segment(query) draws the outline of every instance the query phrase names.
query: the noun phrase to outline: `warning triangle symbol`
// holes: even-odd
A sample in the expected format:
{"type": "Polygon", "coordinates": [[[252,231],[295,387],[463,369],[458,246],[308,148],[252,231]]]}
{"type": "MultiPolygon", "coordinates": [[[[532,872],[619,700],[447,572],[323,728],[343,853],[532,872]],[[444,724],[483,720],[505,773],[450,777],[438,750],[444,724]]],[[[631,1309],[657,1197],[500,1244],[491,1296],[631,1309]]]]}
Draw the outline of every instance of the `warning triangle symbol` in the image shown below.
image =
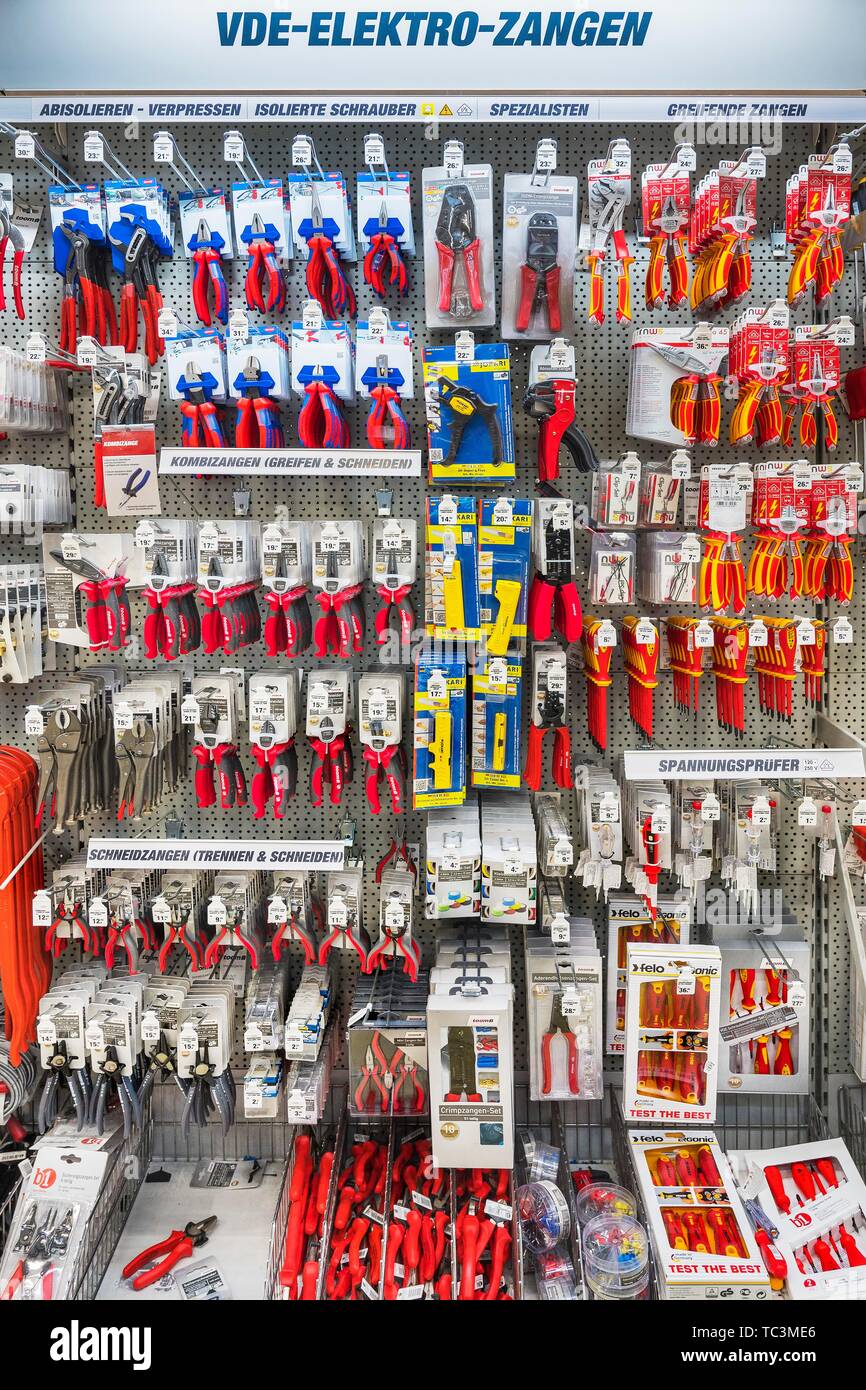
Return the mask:
{"type": "Polygon", "coordinates": [[[439,115],[443,117],[449,117],[453,115],[451,108],[446,104],[440,110],[439,115]]]}

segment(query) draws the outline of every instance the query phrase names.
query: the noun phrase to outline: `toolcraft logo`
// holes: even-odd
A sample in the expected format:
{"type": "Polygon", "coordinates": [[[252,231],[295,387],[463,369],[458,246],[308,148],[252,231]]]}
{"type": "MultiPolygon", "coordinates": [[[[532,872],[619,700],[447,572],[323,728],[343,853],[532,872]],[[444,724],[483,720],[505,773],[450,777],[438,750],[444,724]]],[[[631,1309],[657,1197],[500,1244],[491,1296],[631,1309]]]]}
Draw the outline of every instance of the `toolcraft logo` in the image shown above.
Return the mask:
{"type": "Polygon", "coordinates": [[[51,1335],[50,1358],[58,1362],[130,1362],[136,1372],[149,1370],[152,1363],[152,1333],[149,1327],[102,1327],[82,1326],[76,1319],[69,1326],[53,1328],[51,1335]]]}

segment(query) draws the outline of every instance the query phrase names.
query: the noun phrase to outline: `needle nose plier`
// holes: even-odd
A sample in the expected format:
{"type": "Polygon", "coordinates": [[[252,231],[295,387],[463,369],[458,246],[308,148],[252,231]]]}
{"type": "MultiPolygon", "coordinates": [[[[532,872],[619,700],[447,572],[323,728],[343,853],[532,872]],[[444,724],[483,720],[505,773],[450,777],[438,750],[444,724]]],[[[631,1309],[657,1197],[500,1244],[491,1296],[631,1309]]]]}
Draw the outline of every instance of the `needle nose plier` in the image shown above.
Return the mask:
{"type": "Polygon", "coordinates": [[[389,1093],[384,1079],[388,1069],[387,1060],[382,1052],[378,1033],[373,1033],[372,1046],[367,1047],[361,1073],[361,1078],[354,1094],[354,1106],[357,1111],[363,1112],[379,1108],[382,1114],[387,1113],[389,1108],[389,1093]]]}
{"type": "Polygon", "coordinates": [[[323,215],[316,181],[310,181],[310,214],[300,222],[298,233],[308,244],[308,258],[306,272],[306,284],[309,295],[319,303],[327,319],[340,319],[346,314],[353,318],[356,313],[355,295],[346,277],[335,244],[340,231],[335,219],[323,215]]]}
{"type": "Polygon", "coordinates": [[[445,377],[439,377],[438,382],[440,403],[449,409],[452,415],[448,451],[442,466],[450,466],[456,463],[464,433],[471,421],[481,420],[490,439],[492,463],[498,463],[502,460],[503,446],[498,411],[496,405],[483,399],[478,393],[445,377]]]}
{"type": "Polygon", "coordinates": [[[122,1269],[123,1280],[132,1280],[132,1289],[139,1291],[155,1283],[162,1278],[182,1260],[191,1257],[197,1247],[207,1242],[210,1232],[217,1223],[218,1217],[213,1215],[203,1220],[189,1223],[181,1230],[173,1230],[166,1239],[142,1251],[122,1269]]]}
{"type": "Polygon", "coordinates": [[[211,230],[206,220],[202,218],[195,233],[187,244],[192,254],[194,269],[192,290],[194,307],[199,320],[207,327],[211,327],[212,319],[209,297],[212,289],[214,302],[213,315],[225,326],[228,320],[228,299],[227,288],[222,266],[221,255],[225,242],[220,233],[211,230]]]}
{"type": "Polygon", "coordinates": [[[238,402],[238,415],[235,439],[237,447],[270,449],[282,447],[283,436],[277,405],[270,393],[274,390],[275,384],[272,376],[261,368],[259,360],[254,356],[249,356],[243,371],[235,378],[234,387],[241,393],[238,402]]]}
{"type": "Polygon", "coordinates": [[[248,308],[268,312],[281,311],[285,304],[285,283],[276,258],[276,245],[280,235],[273,224],[265,224],[257,212],[241,234],[241,239],[247,248],[248,264],[245,279],[245,297],[248,308]],[[265,300],[263,286],[266,281],[268,293],[265,300]]]}
{"type": "Polygon", "coordinates": [[[559,297],[560,283],[560,269],[557,261],[559,232],[556,215],[546,212],[532,214],[528,221],[526,259],[521,268],[520,296],[515,321],[515,330],[525,333],[537,311],[544,309],[548,330],[558,334],[562,325],[559,297]]]}
{"type": "Polygon", "coordinates": [[[12,289],[14,306],[18,318],[24,321],[25,315],[22,293],[22,271],[24,256],[24,239],[20,229],[16,226],[7,210],[0,206],[0,312],[6,308],[6,301],[3,283],[3,278],[7,247],[11,245],[12,251],[12,289]]]}
{"type": "Polygon", "coordinates": [[[202,447],[223,448],[225,441],[212,397],[219,383],[211,372],[200,373],[194,362],[188,362],[183,375],[178,379],[177,388],[185,397],[180,406],[182,417],[182,446],[196,448],[202,447]]]}
{"type": "Polygon", "coordinates": [[[399,248],[399,241],[406,234],[403,225],[398,219],[389,217],[387,203],[383,200],[378,217],[368,219],[363,228],[363,235],[369,239],[370,245],[363,262],[363,278],[380,298],[384,298],[387,290],[385,275],[386,264],[390,269],[388,283],[395,286],[401,295],[408,293],[408,275],[405,263],[399,248]]]}
{"type": "Polygon", "coordinates": [[[567,1051],[567,1084],[569,1093],[575,1096],[579,1095],[578,1063],[577,1040],[569,1022],[562,1010],[562,995],[557,993],[554,997],[548,1028],[542,1038],[542,1095],[550,1095],[552,1088],[552,1066],[551,1049],[554,1040],[559,1033],[565,1039],[567,1051]]]}
{"type": "Polygon", "coordinates": [[[152,470],[138,467],[133,470],[122,488],[123,499],[120,503],[121,508],[134,499],[147,486],[152,470]]]}
{"type": "Polygon", "coordinates": [[[484,299],[481,286],[481,258],[480,243],[476,231],[476,212],[474,199],[468,185],[458,182],[447,186],[444,192],[436,226],[435,241],[438,260],[439,282],[439,295],[438,306],[440,313],[450,313],[457,317],[466,317],[468,313],[455,298],[455,273],[458,257],[462,263],[470,310],[476,314],[484,309],[484,299]]]}

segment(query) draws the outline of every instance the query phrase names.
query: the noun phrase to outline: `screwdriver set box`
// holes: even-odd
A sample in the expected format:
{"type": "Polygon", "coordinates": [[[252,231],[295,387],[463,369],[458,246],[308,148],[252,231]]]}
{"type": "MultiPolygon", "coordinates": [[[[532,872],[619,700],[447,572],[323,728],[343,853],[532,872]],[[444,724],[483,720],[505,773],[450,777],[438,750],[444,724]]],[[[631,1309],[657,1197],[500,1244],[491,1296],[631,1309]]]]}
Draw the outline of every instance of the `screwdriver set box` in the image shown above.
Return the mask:
{"type": "Polygon", "coordinates": [[[696,944],[677,952],[664,944],[635,943],[627,945],[627,987],[623,1109],[627,1120],[636,1121],[711,1123],[715,1117],[718,1067],[717,1063],[721,976],[721,957],[717,947],[696,944]]]}
{"type": "Polygon", "coordinates": [[[805,941],[773,936],[753,936],[745,941],[722,941],[722,1020],[720,1024],[719,1089],[746,1093],[809,1094],[809,1044],[811,1019],[811,949],[805,941]]]}
{"type": "Polygon", "coordinates": [[[725,1156],[713,1131],[664,1131],[659,1127],[651,1131],[635,1130],[628,1133],[631,1153],[650,1230],[660,1296],[669,1299],[764,1299],[770,1296],[769,1278],[725,1156]]]}
{"type": "Polygon", "coordinates": [[[744,1196],[757,1203],[773,1231],[773,1243],[784,1269],[785,1290],[794,1300],[863,1299],[866,1294],[866,1185],[843,1139],[836,1138],[780,1148],[729,1152],[731,1166],[744,1196]]]}
{"type": "Polygon", "coordinates": [[[691,903],[686,899],[660,895],[656,905],[656,916],[652,915],[647,904],[636,896],[612,894],[608,900],[607,917],[606,1023],[605,1032],[607,1054],[622,1055],[625,1047],[627,968],[628,945],[638,943],[684,945],[688,944],[692,914],[691,903]]]}

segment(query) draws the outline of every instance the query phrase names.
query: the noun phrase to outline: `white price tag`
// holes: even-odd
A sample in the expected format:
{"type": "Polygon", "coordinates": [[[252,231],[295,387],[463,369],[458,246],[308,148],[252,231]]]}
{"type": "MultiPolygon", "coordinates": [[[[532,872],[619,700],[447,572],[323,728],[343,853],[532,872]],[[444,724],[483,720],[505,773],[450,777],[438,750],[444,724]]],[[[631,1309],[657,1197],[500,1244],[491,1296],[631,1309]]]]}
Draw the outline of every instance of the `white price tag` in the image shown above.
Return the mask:
{"type": "Polygon", "coordinates": [[[798,826],[806,828],[813,828],[817,826],[818,813],[817,806],[811,798],[805,797],[798,806],[797,816],[798,826]]]}
{"type": "Polygon", "coordinates": [[[33,333],[28,337],[26,345],[26,358],[28,362],[37,364],[45,362],[47,355],[47,348],[45,340],[41,334],[33,333]]]}
{"type": "Polygon", "coordinates": [[[35,156],[35,139],[33,135],[28,132],[21,131],[16,135],[14,143],[14,152],[16,159],[33,159],[35,156]]]}
{"type": "Polygon", "coordinates": [[[104,143],[103,138],[98,131],[90,131],[85,134],[84,141],[84,156],[85,162],[94,162],[101,163],[104,159],[104,143]]]}
{"type": "Polygon", "coordinates": [[[458,141],[445,141],[443,156],[443,166],[448,177],[458,177],[462,175],[463,169],[463,144],[458,141]]]}
{"type": "Polygon", "coordinates": [[[709,793],[701,803],[701,820],[708,823],[720,820],[720,803],[717,797],[713,793],[709,793]]]}
{"type": "Polygon", "coordinates": [[[245,148],[243,138],[238,130],[227,132],[224,138],[224,159],[228,162],[241,163],[244,157],[245,148]]]}
{"type": "Polygon", "coordinates": [[[126,702],[116,702],[113,707],[113,726],[116,731],[121,732],[131,729],[133,724],[133,713],[131,708],[126,702]]]}
{"type": "Polygon", "coordinates": [[[39,737],[44,733],[45,725],[41,709],[37,706],[28,706],[25,715],[24,725],[25,735],[29,737],[39,737]]]}
{"type": "Polygon", "coordinates": [[[364,162],[369,165],[378,166],[384,166],[385,162],[384,140],[380,134],[370,133],[364,137],[364,162]]]}
{"type": "Polygon", "coordinates": [[[173,162],[174,144],[172,136],[166,131],[155,133],[153,143],[153,158],[155,163],[169,163],[173,162]]]}
{"type": "Polygon", "coordinates": [[[312,141],[309,136],[299,134],[292,140],[291,157],[293,166],[299,168],[308,168],[312,165],[313,157],[312,141]]]}
{"type": "Polygon", "coordinates": [[[833,640],[835,644],[841,644],[848,645],[853,644],[854,636],[853,626],[847,617],[839,617],[834,621],[832,630],[833,640]]]}
{"type": "Polygon", "coordinates": [[[207,910],[207,921],[210,926],[221,927],[227,925],[227,916],[226,907],[220,896],[213,896],[210,901],[207,910]]]}
{"type": "Polygon", "coordinates": [[[108,924],[108,911],[106,902],[102,899],[97,897],[91,900],[87,914],[88,925],[93,929],[107,928],[108,924]]]}

